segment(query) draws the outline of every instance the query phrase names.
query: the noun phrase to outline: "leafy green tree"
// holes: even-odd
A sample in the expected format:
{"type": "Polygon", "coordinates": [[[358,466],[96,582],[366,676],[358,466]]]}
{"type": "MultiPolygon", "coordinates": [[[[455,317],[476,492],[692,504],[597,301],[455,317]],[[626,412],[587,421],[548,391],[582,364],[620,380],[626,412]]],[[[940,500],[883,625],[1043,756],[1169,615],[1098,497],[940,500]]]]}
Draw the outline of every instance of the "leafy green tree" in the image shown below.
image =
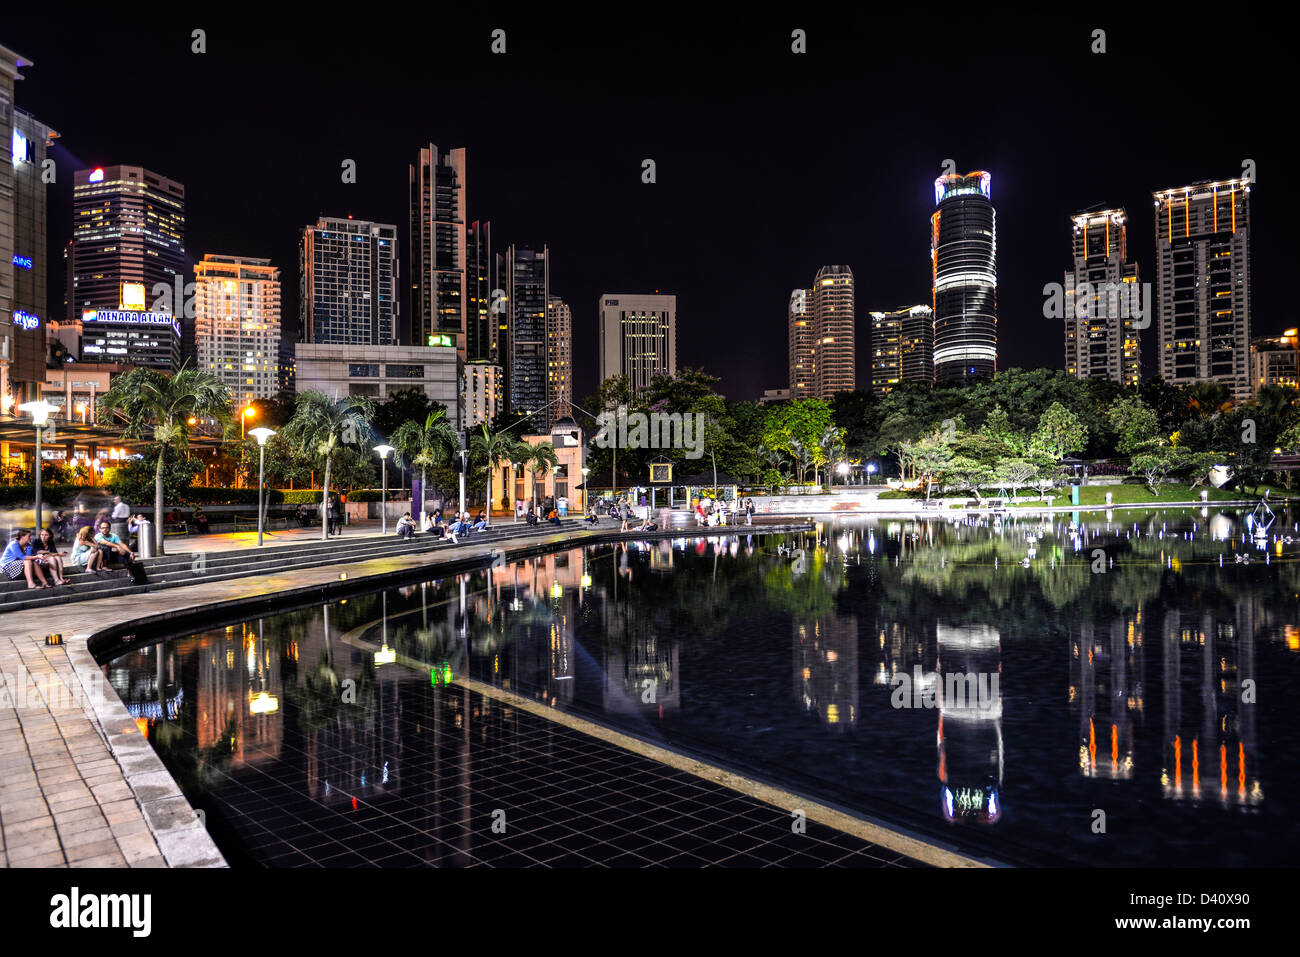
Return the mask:
{"type": "Polygon", "coordinates": [[[1180,464],[1178,451],[1170,446],[1150,445],[1147,449],[1131,457],[1129,471],[1143,479],[1145,485],[1154,495],[1158,495],[1158,487],[1165,477],[1178,468],[1180,464]]]}
{"type": "Polygon", "coordinates": [[[431,413],[441,410],[446,421],[446,409],[440,404],[430,399],[422,388],[417,387],[392,391],[384,401],[376,403],[373,426],[376,435],[386,437],[388,442],[396,447],[395,434],[404,423],[410,422],[423,423],[431,413]]]}
{"type": "Polygon", "coordinates": [[[367,442],[374,435],[370,424],[374,414],[374,401],[365,396],[349,396],[336,400],[321,392],[309,391],[298,395],[294,416],[283,430],[286,441],[295,445],[303,452],[322,457],[324,465],[322,508],[321,539],[326,540],[328,529],[325,513],[330,499],[332,465],[337,455],[347,446],[357,446],[367,442]]]}
{"type": "Polygon", "coordinates": [[[428,469],[451,461],[459,447],[459,436],[447,420],[445,408],[440,406],[426,412],[423,420],[409,419],[396,426],[390,434],[390,442],[396,450],[395,459],[398,465],[404,467],[407,461],[421,469],[421,495],[418,505],[420,513],[424,513],[428,469]]]}
{"type": "MultiPolygon", "coordinates": [[[[119,415],[126,420],[122,435],[128,439],[139,439],[150,433],[157,446],[164,450],[185,451],[191,429],[188,420],[192,417],[212,418],[224,423],[230,422],[230,400],[227,390],[215,376],[186,365],[173,375],[140,366],[119,375],[100,399],[98,405],[100,421],[113,421],[119,415]]],[[[155,516],[156,554],[164,554],[163,520],[165,491],[164,476],[165,454],[159,454],[155,464],[155,516]]]]}
{"type": "Polygon", "coordinates": [[[1145,405],[1139,396],[1127,396],[1116,402],[1107,413],[1107,419],[1111,429],[1117,434],[1116,449],[1121,455],[1131,455],[1142,450],[1159,437],[1159,421],[1156,413],[1145,405]]]}
{"type": "Polygon", "coordinates": [[[1031,450],[1049,457],[1054,461],[1058,462],[1074,452],[1083,450],[1087,442],[1087,430],[1077,416],[1058,402],[1053,402],[1043,413],[1039,420],[1037,428],[1030,441],[1031,450]]]}

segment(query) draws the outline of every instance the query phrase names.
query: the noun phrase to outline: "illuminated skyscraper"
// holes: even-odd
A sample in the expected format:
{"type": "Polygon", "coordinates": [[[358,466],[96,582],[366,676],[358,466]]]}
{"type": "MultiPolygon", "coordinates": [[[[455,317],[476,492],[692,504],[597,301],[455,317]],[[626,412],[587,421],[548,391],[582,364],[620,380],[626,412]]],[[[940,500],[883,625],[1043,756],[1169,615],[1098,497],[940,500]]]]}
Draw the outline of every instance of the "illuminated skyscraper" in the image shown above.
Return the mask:
{"type": "Polygon", "coordinates": [[[992,377],[996,371],[997,335],[996,219],[990,196],[991,175],[979,170],[965,175],[949,174],[935,180],[936,211],[931,218],[931,235],[935,381],[940,382],[960,382],[992,377]]]}
{"type": "Polygon", "coordinates": [[[789,399],[800,399],[810,397],[813,387],[813,334],[811,312],[812,295],[810,290],[798,289],[792,293],[788,303],[789,353],[789,399]]]}
{"type": "Polygon", "coordinates": [[[871,380],[873,393],[880,398],[905,382],[934,382],[933,348],[934,336],[932,309],[926,305],[918,305],[889,312],[871,312],[871,339],[872,359],[871,380]]]}
{"type": "Polygon", "coordinates": [[[505,336],[507,321],[504,285],[504,268],[502,255],[493,251],[491,222],[474,221],[466,229],[466,361],[484,361],[495,363],[500,361],[502,340],[505,336]]]}
{"type": "Polygon", "coordinates": [[[279,269],[265,259],[209,255],[195,265],[195,335],[197,367],[213,374],[223,383],[237,404],[243,405],[254,399],[273,399],[280,391],[281,286],[279,269]]]}
{"type": "Polygon", "coordinates": [[[184,321],[184,301],[177,301],[177,279],[181,281],[182,299],[187,272],[184,245],[184,216],[185,194],[183,185],[137,166],[111,166],[75,171],[73,191],[73,276],[72,319],[87,311],[137,310],[176,316],[184,321]]]}
{"type": "Polygon", "coordinates": [[[299,342],[311,344],[397,345],[399,310],[397,287],[400,275],[395,226],[358,220],[322,217],[315,226],[304,227],[300,242],[299,342]]]}
{"type": "Polygon", "coordinates": [[[1135,387],[1140,381],[1140,340],[1138,328],[1150,324],[1151,314],[1136,315],[1133,306],[1142,304],[1137,264],[1128,262],[1126,241],[1127,217],[1123,208],[1080,213],[1072,217],[1073,268],[1065,274],[1064,320],[1065,328],[1065,370],[1078,378],[1105,378],[1135,387]]]}
{"type": "Polygon", "coordinates": [[[813,395],[828,401],[838,392],[855,390],[856,386],[855,325],[855,283],[853,273],[847,265],[828,265],[821,268],[816,275],[812,289],[811,306],[813,329],[813,395]]]}
{"type": "Polygon", "coordinates": [[[548,429],[558,418],[572,415],[572,355],[571,338],[572,320],[571,309],[562,299],[553,296],[548,299],[547,322],[547,360],[549,401],[555,403],[548,408],[546,419],[548,429]]]}
{"type": "Polygon", "coordinates": [[[466,150],[462,148],[441,152],[432,144],[420,149],[417,163],[409,167],[411,298],[411,345],[430,346],[446,343],[446,339],[430,339],[435,336],[451,337],[462,362],[467,358],[466,295],[466,150]]]}
{"type": "Polygon", "coordinates": [[[606,294],[600,297],[600,378],[602,382],[611,376],[626,375],[633,390],[638,391],[647,388],[654,376],[659,374],[676,375],[676,295],[606,294]]]}
{"type": "Polygon", "coordinates": [[[548,390],[547,308],[549,300],[549,256],[546,247],[540,252],[511,245],[506,254],[507,283],[505,288],[508,323],[507,340],[506,382],[508,411],[521,413],[541,412],[552,398],[548,390]]]}
{"type": "Polygon", "coordinates": [[[1249,363],[1249,347],[1251,335],[1250,182],[1244,178],[1217,182],[1204,182],[1154,193],[1158,279],[1157,302],[1159,373],[1165,382],[1176,386],[1211,380],[1225,384],[1239,402],[1252,396],[1249,363]]]}

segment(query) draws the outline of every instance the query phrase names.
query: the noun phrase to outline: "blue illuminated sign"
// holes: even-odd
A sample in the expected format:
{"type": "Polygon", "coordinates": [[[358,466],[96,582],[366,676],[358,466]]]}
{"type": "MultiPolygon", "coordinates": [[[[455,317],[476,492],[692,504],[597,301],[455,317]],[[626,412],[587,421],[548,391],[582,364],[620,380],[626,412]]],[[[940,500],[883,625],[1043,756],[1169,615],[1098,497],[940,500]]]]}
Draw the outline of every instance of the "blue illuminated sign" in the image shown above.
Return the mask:
{"type": "Polygon", "coordinates": [[[16,310],[13,314],[13,324],[27,330],[33,330],[39,327],[40,323],[39,317],[21,310],[16,310]]]}
{"type": "Polygon", "coordinates": [[[25,257],[15,254],[12,259],[12,264],[20,268],[29,270],[33,268],[33,260],[29,257],[25,257]]]}

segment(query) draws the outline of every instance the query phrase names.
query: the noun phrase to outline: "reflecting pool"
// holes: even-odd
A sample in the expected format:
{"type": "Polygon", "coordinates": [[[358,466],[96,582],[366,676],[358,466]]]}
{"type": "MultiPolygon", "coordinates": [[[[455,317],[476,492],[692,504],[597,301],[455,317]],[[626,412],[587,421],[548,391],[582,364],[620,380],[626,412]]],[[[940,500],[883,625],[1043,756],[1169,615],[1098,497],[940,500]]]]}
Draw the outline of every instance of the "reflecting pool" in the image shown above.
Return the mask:
{"type": "MultiPolygon", "coordinates": [[[[511,738],[512,709],[461,688],[470,677],[991,860],[1028,865],[1280,865],[1294,862],[1300,843],[1292,818],[1298,767],[1286,744],[1300,711],[1288,689],[1300,681],[1300,538],[1293,514],[1185,509],[1003,518],[829,521],[798,535],[738,535],[596,545],[218,627],[131,650],[105,665],[106,673],[233,862],[299,863],[295,841],[332,807],[379,809],[349,833],[400,832],[404,814],[466,822],[477,796],[503,767],[548,760],[535,735],[511,738]],[[280,815],[258,838],[250,821],[280,815]]],[[[326,863],[375,862],[367,853],[326,863]]]]}

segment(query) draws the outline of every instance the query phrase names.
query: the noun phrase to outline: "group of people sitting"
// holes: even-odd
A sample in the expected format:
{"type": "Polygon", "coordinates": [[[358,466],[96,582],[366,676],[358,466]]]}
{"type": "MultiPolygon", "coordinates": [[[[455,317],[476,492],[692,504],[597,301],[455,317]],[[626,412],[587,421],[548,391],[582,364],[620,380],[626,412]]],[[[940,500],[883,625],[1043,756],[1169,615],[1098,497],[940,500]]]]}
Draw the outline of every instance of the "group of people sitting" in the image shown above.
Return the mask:
{"type": "MultiPolygon", "coordinates": [[[[636,511],[630,502],[624,497],[620,497],[618,501],[609,506],[612,517],[617,518],[620,522],[620,531],[653,531],[659,529],[659,524],[652,519],[650,509],[646,508],[643,518],[637,515],[636,511]]],[[[592,527],[596,526],[599,522],[598,506],[594,504],[589,507],[585,522],[592,527]]],[[[668,509],[661,509],[661,519],[667,514],[668,509]]]]}
{"type": "Polygon", "coordinates": [[[425,515],[422,529],[410,512],[405,512],[398,520],[396,532],[399,537],[405,539],[413,538],[418,530],[436,537],[449,537],[455,544],[460,536],[485,529],[487,525],[487,515],[480,509],[476,517],[472,517],[468,511],[459,513],[449,522],[445,521],[441,509],[425,515]]]}
{"type": "MultiPolygon", "coordinates": [[[[31,530],[21,529],[14,534],[0,558],[0,567],[10,581],[25,577],[30,590],[68,585],[64,577],[65,555],[59,550],[52,528],[41,528],[34,538],[31,530]]],[[[118,562],[125,564],[134,560],[136,554],[112,531],[111,522],[102,520],[93,535],[91,525],[82,526],[78,531],[67,563],[94,573],[106,572],[110,563],[118,562]]],[[[143,516],[136,516],[130,523],[136,526],[143,516]]]]}

